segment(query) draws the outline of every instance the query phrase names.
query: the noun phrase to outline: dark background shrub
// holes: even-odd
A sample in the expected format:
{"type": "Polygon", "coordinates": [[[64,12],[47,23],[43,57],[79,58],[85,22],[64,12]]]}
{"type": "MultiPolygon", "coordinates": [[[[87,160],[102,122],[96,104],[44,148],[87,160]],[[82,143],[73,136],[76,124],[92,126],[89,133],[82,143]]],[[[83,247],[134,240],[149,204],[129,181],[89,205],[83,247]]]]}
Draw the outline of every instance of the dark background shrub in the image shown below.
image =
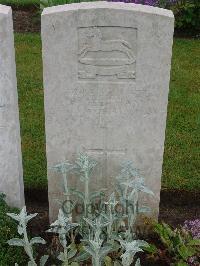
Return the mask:
{"type": "Polygon", "coordinates": [[[198,0],[178,0],[173,3],[168,5],[168,9],[169,8],[174,12],[175,18],[175,27],[178,29],[196,30],[200,30],[200,1],[198,0]]]}
{"type": "Polygon", "coordinates": [[[172,10],[175,16],[175,26],[177,29],[186,30],[196,30],[194,31],[200,30],[200,0],[109,0],[112,1],[119,2],[132,3],[141,4],[160,7],[162,8],[166,8],[172,10]]]}

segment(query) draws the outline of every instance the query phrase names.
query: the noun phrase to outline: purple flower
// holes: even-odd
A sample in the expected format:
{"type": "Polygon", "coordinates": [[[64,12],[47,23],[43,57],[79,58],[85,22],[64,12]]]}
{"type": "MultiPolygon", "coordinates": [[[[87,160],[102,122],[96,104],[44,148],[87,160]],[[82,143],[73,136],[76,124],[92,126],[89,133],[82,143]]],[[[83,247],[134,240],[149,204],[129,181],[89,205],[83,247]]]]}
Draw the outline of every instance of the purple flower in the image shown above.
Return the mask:
{"type": "Polygon", "coordinates": [[[157,6],[159,0],[109,0],[112,2],[122,2],[127,3],[142,4],[152,6],[157,6]]]}
{"type": "Polygon", "coordinates": [[[194,220],[186,220],[184,223],[184,224],[183,228],[190,232],[191,232],[191,233],[193,237],[193,238],[198,239],[200,239],[200,219],[196,219],[194,220]]]}
{"type": "Polygon", "coordinates": [[[165,7],[168,5],[176,4],[175,3],[179,0],[109,0],[107,1],[116,2],[120,2],[129,3],[140,4],[152,6],[165,7]]]}

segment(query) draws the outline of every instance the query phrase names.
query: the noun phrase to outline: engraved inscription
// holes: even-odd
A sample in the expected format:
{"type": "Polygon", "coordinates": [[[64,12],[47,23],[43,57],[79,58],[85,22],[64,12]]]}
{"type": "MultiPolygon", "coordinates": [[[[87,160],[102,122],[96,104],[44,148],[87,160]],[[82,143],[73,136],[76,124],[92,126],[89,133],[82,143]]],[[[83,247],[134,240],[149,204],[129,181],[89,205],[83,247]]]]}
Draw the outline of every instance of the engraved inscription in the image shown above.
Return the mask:
{"type": "Polygon", "coordinates": [[[94,27],[84,27],[78,28],[79,47],[78,48],[78,79],[95,80],[100,79],[107,80],[108,76],[112,80],[119,80],[123,79],[134,80],[136,76],[136,52],[137,30],[133,28],[125,27],[107,27],[98,26],[94,27]]]}
{"type": "Polygon", "coordinates": [[[131,88],[126,88],[116,87],[113,91],[112,87],[107,89],[102,89],[102,87],[87,87],[83,86],[78,88],[73,89],[69,95],[68,100],[68,106],[74,105],[69,111],[75,116],[78,111],[83,124],[85,119],[87,121],[92,121],[93,126],[102,127],[106,125],[114,125],[121,128],[123,121],[127,121],[126,120],[128,116],[134,116],[136,112],[140,109],[141,104],[143,101],[144,95],[138,92],[136,92],[131,88]]]}

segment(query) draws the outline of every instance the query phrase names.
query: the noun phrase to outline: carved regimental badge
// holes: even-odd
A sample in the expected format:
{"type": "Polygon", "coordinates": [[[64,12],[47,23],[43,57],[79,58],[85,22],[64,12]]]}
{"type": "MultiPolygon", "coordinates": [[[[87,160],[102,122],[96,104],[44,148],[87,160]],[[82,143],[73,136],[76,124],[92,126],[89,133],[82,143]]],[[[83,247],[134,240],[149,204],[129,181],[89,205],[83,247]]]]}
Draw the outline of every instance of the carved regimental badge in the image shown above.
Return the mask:
{"type": "Polygon", "coordinates": [[[106,80],[115,81],[123,79],[124,80],[134,81],[136,77],[136,53],[137,49],[136,45],[137,35],[137,31],[135,28],[127,27],[120,27],[100,26],[95,27],[82,27],[78,28],[78,40],[79,38],[78,47],[78,78],[81,80],[106,80]]]}

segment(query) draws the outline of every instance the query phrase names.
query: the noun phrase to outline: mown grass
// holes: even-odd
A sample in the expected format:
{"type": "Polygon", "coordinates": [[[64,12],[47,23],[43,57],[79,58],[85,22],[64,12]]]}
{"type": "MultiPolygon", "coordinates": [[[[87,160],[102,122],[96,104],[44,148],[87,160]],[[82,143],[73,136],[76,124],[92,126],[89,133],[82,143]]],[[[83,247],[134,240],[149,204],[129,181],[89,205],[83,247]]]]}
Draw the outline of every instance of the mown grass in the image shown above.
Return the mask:
{"type": "MultiPolygon", "coordinates": [[[[200,188],[200,173],[198,172],[200,157],[200,141],[199,137],[200,131],[200,95],[199,91],[200,87],[200,40],[195,40],[175,39],[174,43],[170,89],[166,135],[165,149],[163,169],[162,184],[163,188],[195,190],[200,188]]],[[[43,187],[47,186],[46,173],[45,142],[43,100],[42,77],[41,42],[39,34],[16,34],[16,53],[17,71],[19,95],[20,112],[22,143],[25,187],[43,187]]]]}
{"type": "Polygon", "coordinates": [[[46,174],[45,142],[44,127],[44,115],[43,98],[42,75],[42,67],[41,42],[39,34],[17,34],[15,40],[17,73],[19,97],[22,143],[23,159],[24,175],[25,187],[43,187],[47,185],[46,174]]]}
{"type": "Polygon", "coordinates": [[[168,111],[165,148],[162,183],[163,187],[170,188],[192,189],[196,190],[200,188],[200,109],[200,40],[184,40],[179,39],[174,41],[170,89],[168,111]]]}

